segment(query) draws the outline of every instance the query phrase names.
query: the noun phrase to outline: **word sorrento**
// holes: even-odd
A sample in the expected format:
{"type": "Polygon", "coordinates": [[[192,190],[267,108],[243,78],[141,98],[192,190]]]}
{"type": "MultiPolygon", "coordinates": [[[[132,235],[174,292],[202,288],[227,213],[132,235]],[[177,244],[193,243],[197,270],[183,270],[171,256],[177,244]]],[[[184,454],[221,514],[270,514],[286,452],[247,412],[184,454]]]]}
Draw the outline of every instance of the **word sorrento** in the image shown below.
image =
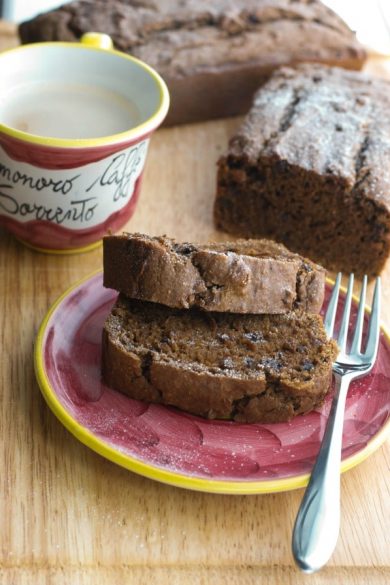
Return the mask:
{"type": "Polygon", "coordinates": [[[35,203],[24,202],[20,203],[11,195],[4,192],[4,185],[0,184],[0,208],[7,212],[10,216],[18,216],[41,221],[45,220],[61,225],[68,220],[75,222],[85,223],[92,219],[97,205],[95,197],[79,200],[73,200],[69,201],[66,207],[57,206],[49,207],[35,203]]]}

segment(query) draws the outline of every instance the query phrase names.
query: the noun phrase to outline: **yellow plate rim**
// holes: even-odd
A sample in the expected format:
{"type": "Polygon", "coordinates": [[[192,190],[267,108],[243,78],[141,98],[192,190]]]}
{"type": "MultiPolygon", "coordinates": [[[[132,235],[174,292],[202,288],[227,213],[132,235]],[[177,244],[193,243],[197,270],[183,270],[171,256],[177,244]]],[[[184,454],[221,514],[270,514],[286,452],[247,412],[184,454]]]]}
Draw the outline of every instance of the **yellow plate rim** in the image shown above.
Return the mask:
{"type": "MultiPolygon", "coordinates": [[[[72,417],[60,402],[50,383],[45,371],[43,356],[43,343],[46,330],[51,318],[63,300],[77,288],[103,271],[97,270],[78,281],[67,289],[51,306],[44,317],[39,329],[34,348],[34,366],[37,379],[41,391],[49,407],[62,424],[83,444],[112,462],[144,477],[177,487],[209,493],[243,495],[273,493],[292,490],[305,487],[309,481],[310,473],[283,479],[248,482],[214,480],[192,477],[171,471],[161,469],[125,454],[112,447],[89,431],[72,417]]],[[[383,444],[390,432],[390,418],[379,432],[370,439],[365,447],[357,453],[341,461],[341,474],[361,463],[383,444]]],[[[381,329],[390,345],[390,335],[381,321],[381,329]]],[[[333,285],[335,281],[327,277],[327,283],[333,285]]],[[[358,299],[354,294],[353,300],[358,303],[358,299]]],[[[345,287],[341,287],[342,292],[346,293],[345,287]]]]}
{"type": "Polygon", "coordinates": [[[26,133],[0,123],[0,132],[18,140],[51,148],[71,149],[96,148],[125,143],[140,138],[156,129],[163,121],[168,111],[170,100],[168,89],[165,82],[157,72],[151,67],[142,61],[132,56],[113,49],[106,49],[79,43],[54,41],[56,42],[42,42],[24,45],[4,51],[0,55],[0,62],[2,57],[15,52],[35,49],[43,46],[50,47],[63,47],[71,50],[76,49],[81,49],[84,51],[89,51],[100,52],[105,54],[109,53],[121,58],[130,61],[143,69],[152,77],[156,84],[159,95],[159,103],[154,113],[146,120],[142,123],[128,130],[117,134],[91,139],[64,139],[52,137],[47,137],[26,133]]]}

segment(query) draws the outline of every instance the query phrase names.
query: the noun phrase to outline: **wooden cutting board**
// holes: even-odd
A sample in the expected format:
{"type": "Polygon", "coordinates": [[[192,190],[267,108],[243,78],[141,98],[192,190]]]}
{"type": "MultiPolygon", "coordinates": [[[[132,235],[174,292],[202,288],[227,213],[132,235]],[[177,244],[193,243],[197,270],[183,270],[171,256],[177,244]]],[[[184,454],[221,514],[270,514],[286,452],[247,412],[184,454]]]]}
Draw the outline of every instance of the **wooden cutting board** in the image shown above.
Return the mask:
{"type": "MultiPolygon", "coordinates": [[[[83,585],[132,584],[136,585],[241,584],[324,585],[330,583],[380,585],[390,582],[389,511],[389,443],[360,465],[342,477],[342,527],[337,549],[328,566],[320,574],[304,577],[294,566],[290,550],[292,527],[303,491],[261,496],[221,496],[190,492],[155,483],[118,467],[89,450],[69,434],[49,411],[41,397],[33,372],[32,349],[38,326],[49,306],[71,283],[101,267],[101,250],[82,255],[57,257],[35,253],[25,248],[0,230],[0,350],[1,354],[0,381],[1,490],[0,505],[0,581],[2,585],[83,585]]],[[[192,240],[223,239],[223,235],[214,231],[211,214],[215,187],[215,163],[238,124],[238,118],[159,131],[153,138],[140,203],[128,229],[192,240]]],[[[0,22],[0,49],[17,45],[15,28],[0,22]]],[[[383,275],[384,289],[383,318],[389,327],[390,271],[389,265],[383,275]]],[[[390,76],[390,61],[372,57],[367,68],[377,74],[390,76]]]]}

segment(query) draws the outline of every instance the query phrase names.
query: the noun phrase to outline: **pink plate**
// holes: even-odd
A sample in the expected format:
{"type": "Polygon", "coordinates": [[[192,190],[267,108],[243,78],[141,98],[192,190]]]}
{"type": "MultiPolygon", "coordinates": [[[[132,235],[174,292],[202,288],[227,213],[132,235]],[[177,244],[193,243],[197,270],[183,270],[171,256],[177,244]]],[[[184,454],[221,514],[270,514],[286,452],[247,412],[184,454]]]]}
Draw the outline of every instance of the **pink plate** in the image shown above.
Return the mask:
{"type": "MultiPolygon", "coordinates": [[[[100,366],[102,325],[117,295],[114,291],[102,288],[102,276],[99,272],[68,291],[53,305],[42,324],[35,347],[35,362],[37,377],[43,393],[50,407],[63,424],[81,441],[110,460],[147,477],[182,487],[210,492],[250,494],[289,490],[305,485],[320,445],[331,401],[330,395],[322,408],[283,424],[246,424],[202,419],[169,407],[150,405],[131,399],[105,386],[101,381],[100,366]]],[[[377,364],[371,374],[353,383],[348,394],[343,437],[342,470],[347,470],[362,461],[383,443],[390,429],[390,347],[387,335],[382,328],[377,364]]]]}

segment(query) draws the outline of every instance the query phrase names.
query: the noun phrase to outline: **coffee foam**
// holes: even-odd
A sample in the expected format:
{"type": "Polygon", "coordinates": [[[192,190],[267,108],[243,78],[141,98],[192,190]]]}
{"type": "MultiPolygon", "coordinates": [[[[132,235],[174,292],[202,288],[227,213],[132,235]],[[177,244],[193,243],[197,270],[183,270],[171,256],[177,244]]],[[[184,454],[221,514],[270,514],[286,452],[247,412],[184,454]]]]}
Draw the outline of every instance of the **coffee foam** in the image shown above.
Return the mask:
{"type": "Polygon", "coordinates": [[[51,82],[33,82],[12,89],[0,98],[0,123],[20,131],[44,137],[70,139],[88,139],[99,138],[127,131],[141,123],[141,117],[136,105],[118,93],[102,87],[91,85],[51,82]]]}

